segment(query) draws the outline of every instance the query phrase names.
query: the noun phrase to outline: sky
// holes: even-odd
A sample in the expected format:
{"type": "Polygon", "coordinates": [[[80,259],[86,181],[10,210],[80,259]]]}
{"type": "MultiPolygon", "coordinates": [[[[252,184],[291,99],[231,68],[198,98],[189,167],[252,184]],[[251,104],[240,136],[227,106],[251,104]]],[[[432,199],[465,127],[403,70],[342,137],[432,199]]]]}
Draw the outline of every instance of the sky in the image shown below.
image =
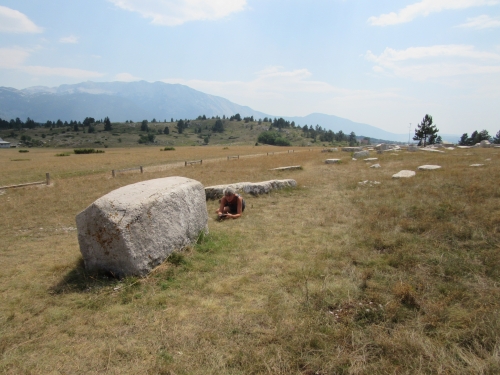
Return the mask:
{"type": "Polygon", "coordinates": [[[87,81],[105,82],[146,80],[181,84],[275,116],[304,116],[311,113],[325,113],[372,125],[394,133],[406,133],[420,122],[426,114],[430,114],[441,133],[462,134],[484,129],[495,135],[500,129],[500,0],[131,0],[0,0],[0,85],[20,89],[39,85],[51,87],[87,81]]]}

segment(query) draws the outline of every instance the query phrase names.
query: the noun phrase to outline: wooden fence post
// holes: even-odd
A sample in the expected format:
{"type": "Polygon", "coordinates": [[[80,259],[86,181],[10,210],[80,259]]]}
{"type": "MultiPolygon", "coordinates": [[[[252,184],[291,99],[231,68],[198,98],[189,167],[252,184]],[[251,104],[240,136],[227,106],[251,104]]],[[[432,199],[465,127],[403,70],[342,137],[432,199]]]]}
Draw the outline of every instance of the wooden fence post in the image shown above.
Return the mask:
{"type": "Polygon", "coordinates": [[[50,185],[50,173],[46,173],[46,184],[49,185],[50,185]]]}
{"type": "Polygon", "coordinates": [[[201,158],[200,162],[200,166],[201,165],[203,160],[201,158]]]}
{"type": "Polygon", "coordinates": [[[112,177],[115,178],[115,170],[112,170],[112,177]]]}
{"type": "Polygon", "coordinates": [[[185,166],[187,166],[187,161],[185,161],[185,166]]]}
{"type": "Polygon", "coordinates": [[[140,172],[143,173],[143,166],[140,166],[140,172]]]}

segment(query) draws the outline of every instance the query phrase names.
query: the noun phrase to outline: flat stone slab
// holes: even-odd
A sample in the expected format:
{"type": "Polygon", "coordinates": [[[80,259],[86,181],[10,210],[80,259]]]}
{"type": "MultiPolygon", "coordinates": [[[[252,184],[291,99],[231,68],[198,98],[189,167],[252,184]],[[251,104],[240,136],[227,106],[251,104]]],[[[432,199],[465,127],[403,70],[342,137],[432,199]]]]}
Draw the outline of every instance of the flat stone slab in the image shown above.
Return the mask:
{"type": "Polygon", "coordinates": [[[368,158],[364,159],[365,162],[369,162],[378,160],[378,158],[368,158]]]}
{"type": "Polygon", "coordinates": [[[408,178],[413,177],[417,174],[416,173],[415,171],[407,170],[402,170],[396,174],[393,175],[392,178],[408,178]]]}
{"type": "Polygon", "coordinates": [[[341,162],[341,159],[326,159],[325,162],[327,164],[337,164],[341,162]]]}
{"type": "Polygon", "coordinates": [[[321,151],[322,153],[331,152],[337,152],[338,150],[338,148],[327,148],[329,149],[324,149],[321,151]]]}
{"type": "Polygon", "coordinates": [[[418,170],[436,170],[441,168],[441,166],[437,165],[423,165],[418,167],[418,170]]]}
{"type": "Polygon", "coordinates": [[[353,157],[356,158],[360,158],[369,157],[370,155],[369,151],[365,150],[364,151],[354,152],[353,157]]]}
{"type": "Polygon", "coordinates": [[[269,170],[272,170],[277,171],[294,170],[302,169],[303,168],[299,165],[295,166],[292,166],[280,167],[272,169],[269,170]]]}
{"type": "Polygon", "coordinates": [[[371,168],[381,168],[381,165],[379,164],[374,164],[369,167],[371,168]]]}
{"type": "Polygon", "coordinates": [[[474,164],[470,165],[470,167],[481,167],[485,165],[483,164],[474,164]]]}
{"type": "Polygon", "coordinates": [[[344,147],[343,146],[342,151],[347,152],[358,152],[363,150],[362,147],[344,147]]]}
{"type": "Polygon", "coordinates": [[[369,186],[380,185],[381,183],[377,181],[373,181],[368,180],[364,181],[358,182],[359,185],[367,185],[369,186]]]}
{"type": "Polygon", "coordinates": [[[418,150],[430,152],[441,153],[445,153],[445,151],[435,149],[431,148],[421,148],[418,150]]]}
{"type": "Polygon", "coordinates": [[[297,187],[297,182],[292,179],[285,179],[283,180],[272,180],[254,183],[250,182],[242,182],[224,185],[220,185],[208,187],[205,188],[205,192],[206,200],[213,200],[222,198],[223,194],[225,188],[230,187],[234,188],[238,192],[243,192],[249,194],[255,195],[266,194],[272,190],[276,190],[288,187],[297,187]]]}
{"type": "Polygon", "coordinates": [[[145,181],[125,186],[115,190],[98,199],[76,216],[79,243],[86,269],[91,272],[108,272],[118,277],[133,275],[144,276],[161,263],[174,251],[185,247],[197,241],[201,233],[208,233],[208,216],[204,188],[200,182],[183,177],[169,177],[145,181]]]}
{"type": "Polygon", "coordinates": [[[472,147],[470,146],[457,146],[457,148],[462,149],[469,149],[472,147]]]}

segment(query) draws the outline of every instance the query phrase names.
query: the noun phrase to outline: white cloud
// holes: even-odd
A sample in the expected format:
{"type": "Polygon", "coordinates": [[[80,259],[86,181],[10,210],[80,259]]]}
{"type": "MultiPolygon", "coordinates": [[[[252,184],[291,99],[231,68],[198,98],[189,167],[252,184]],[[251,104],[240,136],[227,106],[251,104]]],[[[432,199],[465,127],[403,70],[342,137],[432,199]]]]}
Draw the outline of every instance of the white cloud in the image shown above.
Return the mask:
{"type": "Polygon", "coordinates": [[[11,69],[27,73],[36,76],[55,76],[68,77],[82,79],[89,79],[104,76],[104,74],[97,72],[72,68],[56,67],[34,66],[24,64],[33,51],[31,50],[19,48],[0,48],[0,69],[11,69]]]}
{"type": "Polygon", "coordinates": [[[353,90],[336,87],[328,83],[311,79],[313,74],[307,69],[285,70],[281,67],[270,67],[256,73],[255,79],[248,81],[215,81],[172,79],[166,79],[162,82],[183,84],[209,94],[223,97],[236,103],[247,105],[256,110],[278,115],[306,115],[313,112],[331,113],[348,116],[350,110],[359,110],[362,103],[370,106],[385,100],[391,101],[398,95],[391,90],[387,91],[377,92],[366,90],[353,90]]]}
{"type": "Polygon", "coordinates": [[[386,48],[383,53],[378,56],[368,50],[364,58],[377,64],[373,69],[376,72],[391,72],[397,76],[419,80],[426,80],[431,78],[448,77],[466,75],[500,73],[500,54],[489,52],[477,51],[474,46],[466,45],[438,45],[427,47],[414,47],[403,50],[395,50],[390,48],[386,48]]]}
{"type": "Polygon", "coordinates": [[[171,26],[177,26],[189,21],[204,20],[213,20],[223,18],[232,13],[242,11],[246,5],[246,0],[108,0],[123,9],[139,13],[145,18],[151,19],[153,24],[171,26]]]}
{"type": "Polygon", "coordinates": [[[74,36],[75,35],[71,35],[67,37],[63,37],[59,39],[60,44],[61,43],[70,44],[77,44],[78,42],[78,37],[74,36]]]}
{"type": "Polygon", "coordinates": [[[487,15],[482,15],[477,17],[471,18],[467,18],[467,22],[458,26],[458,27],[465,28],[483,29],[500,27],[500,17],[497,17],[493,18],[487,15]]]}
{"type": "Polygon", "coordinates": [[[440,12],[446,10],[451,10],[464,9],[478,6],[495,5],[500,3],[500,0],[423,0],[420,2],[412,4],[398,11],[397,13],[393,12],[387,14],[383,14],[377,17],[371,17],[367,20],[371,25],[378,26],[385,26],[406,23],[420,16],[427,16],[432,13],[440,12]]]}
{"type": "Polygon", "coordinates": [[[141,80],[141,78],[133,76],[132,74],[128,73],[120,73],[115,76],[115,81],[119,81],[128,82],[137,81],[141,80]]]}
{"type": "Polygon", "coordinates": [[[16,10],[0,5],[0,32],[13,33],[40,33],[44,30],[34,24],[27,16],[20,12],[16,10]]]}
{"type": "Polygon", "coordinates": [[[14,68],[22,64],[29,57],[30,53],[29,51],[24,49],[18,48],[0,48],[0,68],[14,68]]]}

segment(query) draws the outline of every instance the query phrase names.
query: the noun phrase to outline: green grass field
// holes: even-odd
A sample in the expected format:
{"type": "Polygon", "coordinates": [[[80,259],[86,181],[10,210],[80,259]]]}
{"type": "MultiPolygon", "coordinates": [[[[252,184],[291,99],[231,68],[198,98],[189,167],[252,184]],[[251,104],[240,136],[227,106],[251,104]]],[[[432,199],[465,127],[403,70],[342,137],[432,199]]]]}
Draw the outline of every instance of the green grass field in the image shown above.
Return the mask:
{"type": "Polygon", "coordinates": [[[0,372],[7,374],[480,374],[500,374],[500,183],[500,149],[453,150],[440,154],[422,152],[372,153],[383,168],[371,169],[363,160],[353,161],[347,152],[321,153],[319,148],[295,147],[293,154],[276,146],[224,146],[176,147],[175,151],[160,151],[160,147],[107,148],[104,154],[57,156],[72,149],[32,148],[22,155],[15,150],[0,150],[0,186],[40,180],[50,171],[54,184],[0,191],[0,372]],[[165,176],[183,176],[198,180],[207,186],[234,182],[294,178],[299,186],[258,197],[245,196],[247,207],[242,219],[223,222],[215,221],[217,202],[207,201],[210,235],[158,267],[147,277],[118,280],[85,273],[78,246],[75,215],[101,196],[123,185],[165,176]],[[396,180],[390,177],[402,169],[416,170],[422,164],[439,164],[442,170],[418,172],[412,179],[396,180]],[[111,177],[111,171],[140,165],[145,166],[144,173],[130,172],[111,177]],[[289,165],[302,165],[302,170],[278,172],[269,169],[289,165]],[[184,160],[204,159],[203,164],[184,167],[184,160]],[[325,165],[325,158],[342,158],[341,164],[325,165]],[[381,184],[358,184],[367,179],[381,184]],[[240,155],[240,159],[226,160],[230,155],[240,155]],[[485,165],[478,168],[468,167],[476,162],[485,165]]]}

